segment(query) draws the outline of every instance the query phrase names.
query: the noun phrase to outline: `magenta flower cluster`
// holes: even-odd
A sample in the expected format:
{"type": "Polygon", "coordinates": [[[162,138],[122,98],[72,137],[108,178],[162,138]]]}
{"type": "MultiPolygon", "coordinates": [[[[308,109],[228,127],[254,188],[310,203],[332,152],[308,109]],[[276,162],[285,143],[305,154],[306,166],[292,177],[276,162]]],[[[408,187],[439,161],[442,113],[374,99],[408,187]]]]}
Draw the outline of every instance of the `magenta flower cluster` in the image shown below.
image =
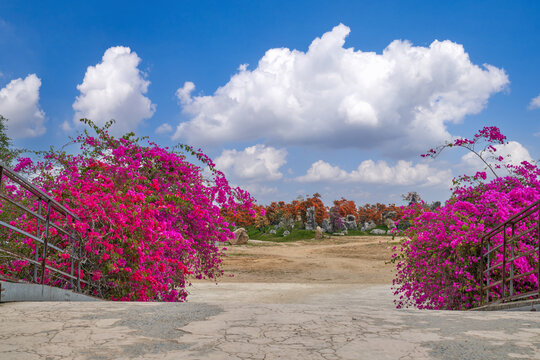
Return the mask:
{"type": "MultiPolygon", "coordinates": [[[[477,172],[475,176],[462,176],[454,181],[456,186],[451,197],[444,206],[433,211],[426,211],[422,204],[414,204],[405,209],[405,215],[414,225],[407,230],[406,238],[401,244],[399,251],[392,257],[397,266],[397,273],[393,283],[398,308],[411,306],[423,309],[466,309],[480,305],[481,283],[487,279],[481,275],[480,262],[480,242],[483,235],[490,230],[527,206],[540,199],[540,170],[536,165],[524,162],[516,166],[503,164],[501,157],[493,157],[494,161],[499,167],[508,169],[508,175],[487,181],[486,172],[477,172]]],[[[494,144],[504,144],[505,138],[496,127],[485,127],[472,139],[459,139],[445,146],[463,146],[468,148],[482,138],[487,141],[490,152],[495,152],[494,144]]],[[[515,262],[515,274],[522,274],[538,268],[538,254],[533,254],[528,257],[522,257],[515,262]]],[[[537,274],[532,274],[522,278],[514,285],[516,294],[523,293],[539,287],[537,274]]],[[[533,232],[519,238],[516,243],[516,252],[524,253],[533,249],[538,240],[533,232]]],[[[538,225],[536,219],[517,224],[516,233],[520,233],[538,225]]],[[[499,251],[491,260],[488,267],[502,261],[502,255],[499,251]]],[[[500,268],[490,274],[492,281],[500,280],[501,273],[500,268]]],[[[492,288],[493,296],[501,295],[501,287],[492,288]]],[[[493,239],[495,246],[502,243],[502,234],[493,239]]],[[[436,156],[443,148],[432,150],[426,156],[436,156]]]]}
{"type": "MultiPolygon", "coordinates": [[[[185,152],[169,150],[153,143],[143,146],[129,136],[117,139],[109,135],[106,130],[96,128],[97,136],[91,136],[86,132],[73,141],[81,146],[80,155],[71,155],[64,152],[51,151],[45,155],[45,161],[35,164],[27,159],[20,159],[17,169],[39,174],[32,181],[81,218],[71,224],[80,236],[85,261],[81,276],[94,284],[88,292],[113,300],[162,301],[183,301],[187,295],[185,288],[188,274],[196,278],[215,278],[223,273],[220,269],[221,254],[218,246],[234,236],[231,229],[234,224],[229,224],[222,215],[222,211],[246,210],[254,216],[253,199],[249,193],[229,185],[223,173],[215,170],[212,161],[204,154],[189,147],[183,148],[201,161],[208,172],[186,160],[185,152]]],[[[56,267],[69,273],[71,264],[68,255],[57,256],[53,255],[47,260],[56,267]]],[[[24,217],[13,220],[27,230],[35,232],[36,222],[24,217]]]]}

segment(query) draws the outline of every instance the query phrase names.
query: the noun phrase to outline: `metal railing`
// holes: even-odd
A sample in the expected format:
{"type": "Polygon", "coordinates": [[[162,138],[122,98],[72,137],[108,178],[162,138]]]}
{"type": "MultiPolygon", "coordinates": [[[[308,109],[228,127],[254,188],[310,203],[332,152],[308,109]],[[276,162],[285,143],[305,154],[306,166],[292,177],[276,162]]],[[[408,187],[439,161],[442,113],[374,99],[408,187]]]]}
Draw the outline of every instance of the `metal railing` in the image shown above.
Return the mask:
{"type": "MultiPolygon", "coordinates": [[[[23,260],[34,266],[29,278],[21,279],[18,274],[3,277],[8,280],[23,280],[38,283],[45,284],[48,275],[48,280],[56,280],[55,285],[68,288],[81,292],[81,283],[89,285],[87,281],[81,279],[81,263],[83,262],[81,254],[81,240],[73,228],[69,229],[69,220],[80,220],[76,215],[19,175],[0,163],[0,201],[5,215],[6,206],[11,206],[11,210],[18,210],[27,218],[35,220],[35,231],[19,228],[17,223],[7,219],[0,219],[0,226],[8,230],[2,232],[4,236],[0,236],[0,264],[23,260]],[[48,260],[52,253],[57,257],[68,253],[71,264],[67,272],[53,266],[48,260]],[[5,191],[7,185],[14,185],[19,192],[29,196],[16,198],[5,191]],[[11,235],[19,235],[27,241],[17,241],[16,247],[11,235]],[[30,243],[35,245],[32,258],[27,255],[32,253],[30,243]],[[51,229],[55,229],[56,236],[51,236],[51,229]],[[56,221],[50,220],[53,214],[56,221]]],[[[24,223],[29,224],[28,219],[24,223]]]]}
{"type": "Polygon", "coordinates": [[[531,282],[526,283],[528,288],[523,287],[523,278],[532,275],[537,277],[537,285],[540,279],[540,201],[537,201],[485,234],[481,240],[481,303],[485,305],[527,298],[540,298],[540,286],[531,289],[531,282]],[[516,265],[518,258],[522,262],[527,262],[532,270],[520,272],[516,265]],[[517,239],[521,242],[516,243],[517,239]]]}

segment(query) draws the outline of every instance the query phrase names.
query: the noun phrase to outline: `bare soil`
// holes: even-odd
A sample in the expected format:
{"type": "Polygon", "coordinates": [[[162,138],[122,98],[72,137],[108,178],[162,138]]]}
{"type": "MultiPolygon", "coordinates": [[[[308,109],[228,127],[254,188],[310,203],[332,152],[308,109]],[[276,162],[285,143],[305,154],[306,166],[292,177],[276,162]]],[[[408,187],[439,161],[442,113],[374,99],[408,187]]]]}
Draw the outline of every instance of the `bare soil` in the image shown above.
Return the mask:
{"type": "Polygon", "coordinates": [[[223,262],[224,276],[217,281],[222,282],[293,283],[371,284],[391,284],[395,271],[395,265],[388,263],[398,240],[388,236],[342,236],[326,238],[321,240],[312,240],[282,243],[252,240],[246,245],[228,246],[224,253],[223,262]]]}

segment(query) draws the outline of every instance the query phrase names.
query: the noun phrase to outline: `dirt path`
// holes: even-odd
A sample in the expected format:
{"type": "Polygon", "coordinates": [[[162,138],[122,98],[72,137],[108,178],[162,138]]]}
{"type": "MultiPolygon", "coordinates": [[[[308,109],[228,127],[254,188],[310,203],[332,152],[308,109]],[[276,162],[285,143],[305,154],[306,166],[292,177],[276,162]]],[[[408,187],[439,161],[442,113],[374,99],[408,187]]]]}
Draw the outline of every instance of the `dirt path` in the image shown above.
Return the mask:
{"type": "Polygon", "coordinates": [[[218,281],[223,282],[293,283],[375,284],[391,284],[395,266],[386,262],[390,259],[393,252],[392,248],[397,244],[398,240],[388,236],[346,236],[328,238],[321,240],[312,240],[284,243],[279,243],[256,241],[251,240],[247,245],[235,246],[229,246],[225,253],[223,267],[226,275],[218,281]]]}

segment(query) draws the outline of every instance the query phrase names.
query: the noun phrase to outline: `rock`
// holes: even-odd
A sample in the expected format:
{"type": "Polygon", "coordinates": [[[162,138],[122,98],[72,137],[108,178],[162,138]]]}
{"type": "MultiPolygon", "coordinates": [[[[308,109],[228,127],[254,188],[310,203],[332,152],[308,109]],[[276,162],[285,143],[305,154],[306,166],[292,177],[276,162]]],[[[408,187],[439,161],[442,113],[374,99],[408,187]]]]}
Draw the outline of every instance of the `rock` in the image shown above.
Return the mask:
{"type": "Polygon", "coordinates": [[[386,218],[384,221],[384,225],[386,225],[388,229],[392,229],[396,228],[395,222],[390,218],[386,218]]]}
{"type": "Polygon", "coordinates": [[[315,232],[315,239],[322,239],[323,237],[323,229],[319,226],[317,226],[315,232]]]}
{"type": "Polygon", "coordinates": [[[379,235],[383,235],[387,233],[385,230],[379,229],[374,229],[370,231],[370,234],[379,235]]]}
{"type": "Polygon", "coordinates": [[[354,215],[350,214],[346,216],[346,221],[352,221],[356,222],[356,219],[354,215]]]}
{"type": "Polygon", "coordinates": [[[375,228],[376,226],[376,225],[371,219],[369,222],[365,222],[363,227],[363,231],[369,231],[375,228]]]}
{"type": "Polygon", "coordinates": [[[291,233],[287,230],[283,232],[283,236],[286,236],[290,234],[291,233]]]}
{"type": "Polygon", "coordinates": [[[294,228],[294,220],[291,218],[286,218],[282,217],[280,220],[279,224],[277,225],[276,230],[279,228],[290,229],[294,228]]]}
{"type": "Polygon", "coordinates": [[[355,221],[345,221],[344,224],[346,228],[346,229],[351,230],[357,230],[357,225],[355,221]]]}
{"type": "Polygon", "coordinates": [[[309,230],[311,231],[315,230],[316,225],[315,218],[315,207],[313,206],[306,209],[306,216],[307,220],[305,226],[305,230],[309,230]]]}
{"type": "Polygon", "coordinates": [[[274,229],[272,229],[268,232],[271,234],[275,234],[278,232],[274,229]]]}
{"type": "Polygon", "coordinates": [[[338,232],[345,228],[345,224],[343,223],[343,219],[344,218],[340,217],[338,209],[335,207],[330,208],[329,220],[331,231],[338,232]]]}
{"type": "Polygon", "coordinates": [[[234,245],[242,245],[247,243],[249,239],[247,232],[244,228],[238,228],[233,232],[234,236],[234,238],[233,239],[229,239],[229,244],[234,245]]]}
{"type": "Polygon", "coordinates": [[[323,231],[330,233],[333,231],[332,226],[329,220],[328,219],[324,219],[321,224],[323,231]]]}
{"type": "Polygon", "coordinates": [[[331,234],[334,236],[344,236],[345,234],[341,232],[336,232],[331,234]]]}
{"type": "Polygon", "coordinates": [[[381,220],[383,224],[386,219],[390,219],[395,220],[395,219],[397,216],[397,215],[396,211],[384,211],[381,215],[381,220]]]}

